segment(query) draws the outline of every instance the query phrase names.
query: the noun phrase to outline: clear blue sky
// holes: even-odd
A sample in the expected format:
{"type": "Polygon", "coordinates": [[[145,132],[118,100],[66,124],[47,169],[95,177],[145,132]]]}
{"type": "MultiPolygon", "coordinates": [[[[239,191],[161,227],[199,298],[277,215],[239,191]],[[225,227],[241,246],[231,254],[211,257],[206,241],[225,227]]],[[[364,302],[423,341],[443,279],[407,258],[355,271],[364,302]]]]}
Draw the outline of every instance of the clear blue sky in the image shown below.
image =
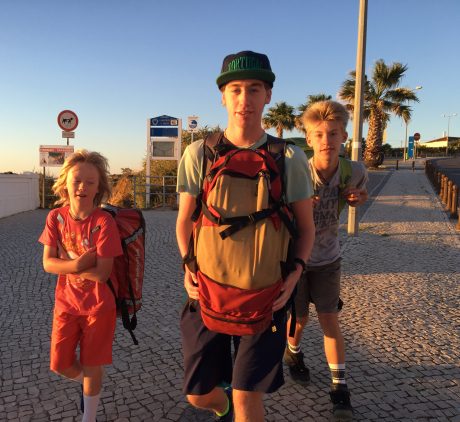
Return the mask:
{"type": "MultiPolygon", "coordinates": [[[[305,101],[308,94],[327,93],[335,98],[341,84],[356,64],[357,28],[359,0],[234,0],[230,2],[211,0],[84,0],[72,1],[42,0],[2,0],[0,9],[0,171],[39,171],[38,150],[40,144],[65,144],[55,118],[61,110],[70,109],[77,113],[80,121],[73,144],[78,147],[99,151],[109,158],[112,172],[119,172],[123,166],[138,170],[145,155],[147,118],[165,114],[183,119],[184,128],[188,115],[198,115],[200,125],[225,127],[227,118],[215,83],[224,55],[247,49],[268,54],[276,77],[271,105],[283,100],[296,107],[305,101]]],[[[414,105],[409,133],[420,132],[424,141],[440,137],[447,128],[447,120],[442,114],[459,114],[450,120],[450,136],[460,135],[460,0],[368,0],[366,70],[369,75],[375,60],[382,58],[388,63],[398,61],[408,65],[409,69],[403,83],[406,87],[424,86],[419,93],[420,103],[414,105]]],[[[388,143],[401,147],[406,129],[401,120],[393,117],[387,131],[388,143]]]]}

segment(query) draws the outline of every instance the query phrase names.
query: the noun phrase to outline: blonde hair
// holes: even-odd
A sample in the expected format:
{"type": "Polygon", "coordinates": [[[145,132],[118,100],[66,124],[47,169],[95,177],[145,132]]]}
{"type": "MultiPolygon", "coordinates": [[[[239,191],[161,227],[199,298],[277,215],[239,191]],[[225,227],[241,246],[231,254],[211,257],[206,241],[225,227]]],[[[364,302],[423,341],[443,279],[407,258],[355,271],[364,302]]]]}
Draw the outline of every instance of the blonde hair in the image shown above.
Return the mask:
{"type": "Polygon", "coordinates": [[[99,181],[98,192],[94,199],[94,206],[100,206],[102,202],[110,197],[111,191],[111,185],[109,179],[109,168],[107,159],[98,152],[91,152],[84,149],[80,149],[71,154],[65,161],[58,177],[52,188],[53,192],[59,198],[55,201],[55,205],[65,205],[69,204],[69,196],[66,188],[67,178],[70,171],[77,163],[88,163],[94,165],[98,171],[99,175],[99,181]]]}
{"type": "Polygon", "coordinates": [[[329,100],[325,101],[319,101],[312,104],[306,109],[302,115],[302,122],[307,132],[311,126],[324,121],[340,121],[345,131],[349,120],[349,114],[345,106],[335,101],[329,100]]]}

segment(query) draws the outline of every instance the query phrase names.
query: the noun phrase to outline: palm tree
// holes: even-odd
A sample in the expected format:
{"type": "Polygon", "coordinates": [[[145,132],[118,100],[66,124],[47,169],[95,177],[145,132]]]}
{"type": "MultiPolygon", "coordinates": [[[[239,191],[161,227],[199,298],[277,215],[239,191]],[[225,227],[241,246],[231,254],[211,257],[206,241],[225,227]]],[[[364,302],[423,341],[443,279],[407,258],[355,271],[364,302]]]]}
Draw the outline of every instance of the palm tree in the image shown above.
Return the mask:
{"type": "Polygon", "coordinates": [[[298,130],[304,132],[302,133],[306,133],[306,131],[303,125],[302,120],[301,118],[305,110],[309,107],[314,103],[321,101],[327,101],[332,99],[332,96],[324,94],[325,93],[319,93],[321,94],[309,95],[307,97],[307,102],[297,107],[298,112],[299,110],[299,115],[296,116],[295,126],[298,130]]]}
{"type": "Polygon", "coordinates": [[[294,107],[290,106],[285,102],[279,102],[272,107],[268,109],[268,111],[262,119],[263,126],[267,129],[270,128],[275,128],[279,138],[283,138],[283,130],[292,130],[295,126],[295,120],[294,107]]]}
{"type": "MultiPolygon", "coordinates": [[[[392,113],[402,118],[405,123],[410,122],[412,108],[408,105],[409,101],[419,102],[418,98],[412,89],[408,88],[399,87],[404,74],[408,68],[407,66],[397,62],[388,65],[381,59],[375,63],[372,73],[371,80],[365,80],[363,100],[363,118],[368,121],[369,128],[366,140],[366,148],[364,152],[364,162],[367,167],[376,167],[383,162],[382,146],[383,134],[392,113]]],[[[343,100],[347,102],[347,108],[351,111],[353,111],[355,93],[356,71],[350,72],[350,78],[344,81],[339,92],[339,97],[343,100]]]]}

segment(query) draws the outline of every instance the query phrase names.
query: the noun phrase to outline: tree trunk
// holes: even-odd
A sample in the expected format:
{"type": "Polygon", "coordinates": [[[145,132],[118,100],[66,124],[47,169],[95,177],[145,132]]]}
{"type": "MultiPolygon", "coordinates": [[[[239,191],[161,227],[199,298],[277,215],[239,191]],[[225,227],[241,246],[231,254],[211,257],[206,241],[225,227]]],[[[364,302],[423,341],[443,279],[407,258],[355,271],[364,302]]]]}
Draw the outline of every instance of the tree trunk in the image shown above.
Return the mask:
{"type": "Polygon", "coordinates": [[[364,163],[367,167],[376,168],[383,163],[383,157],[382,144],[384,128],[384,118],[383,113],[379,110],[371,110],[369,118],[369,126],[368,135],[366,141],[366,146],[364,154],[364,163]]]}
{"type": "Polygon", "coordinates": [[[276,131],[277,129],[277,136],[278,138],[282,138],[283,136],[283,127],[280,125],[278,125],[276,131]]]}

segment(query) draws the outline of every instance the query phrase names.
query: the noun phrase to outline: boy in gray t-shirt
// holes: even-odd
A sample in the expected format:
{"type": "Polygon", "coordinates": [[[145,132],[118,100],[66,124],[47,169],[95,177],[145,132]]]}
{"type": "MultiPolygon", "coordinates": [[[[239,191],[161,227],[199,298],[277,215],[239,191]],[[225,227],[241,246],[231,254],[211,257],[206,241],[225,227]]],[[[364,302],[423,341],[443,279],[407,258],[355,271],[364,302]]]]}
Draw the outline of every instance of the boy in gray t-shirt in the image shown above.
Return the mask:
{"type": "Polygon", "coordinates": [[[359,162],[351,162],[351,177],[346,186],[341,186],[341,166],[347,165],[339,157],[341,144],[347,139],[346,127],[350,116],[344,106],[334,101],[323,101],[312,104],[304,113],[302,119],[307,132],[307,144],[313,148],[314,154],[309,163],[315,193],[314,202],[315,242],[306,270],[299,281],[295,302],[297,317],[295,335],[288,338],[284,359],[288,366],[293,380],[305,386],[310,380],[309,371],[305,366],[300,346],[302,332],[307,323],[310,302],[315,304],[320,325],[324,334],[324,349],[331,373],[332,381],[330,396],[333,404],[333,416],[341,420],[351,419],[353,413],[345,377],[345,347],[339,324],[338,315],[343,303],[340,299],[340,247],[338,238],[339,216],[339,197],[344,198],[349,205],[354,207],[363,204],[367,199],[366,183],[368,179],[365,167],[359,162]]]}

